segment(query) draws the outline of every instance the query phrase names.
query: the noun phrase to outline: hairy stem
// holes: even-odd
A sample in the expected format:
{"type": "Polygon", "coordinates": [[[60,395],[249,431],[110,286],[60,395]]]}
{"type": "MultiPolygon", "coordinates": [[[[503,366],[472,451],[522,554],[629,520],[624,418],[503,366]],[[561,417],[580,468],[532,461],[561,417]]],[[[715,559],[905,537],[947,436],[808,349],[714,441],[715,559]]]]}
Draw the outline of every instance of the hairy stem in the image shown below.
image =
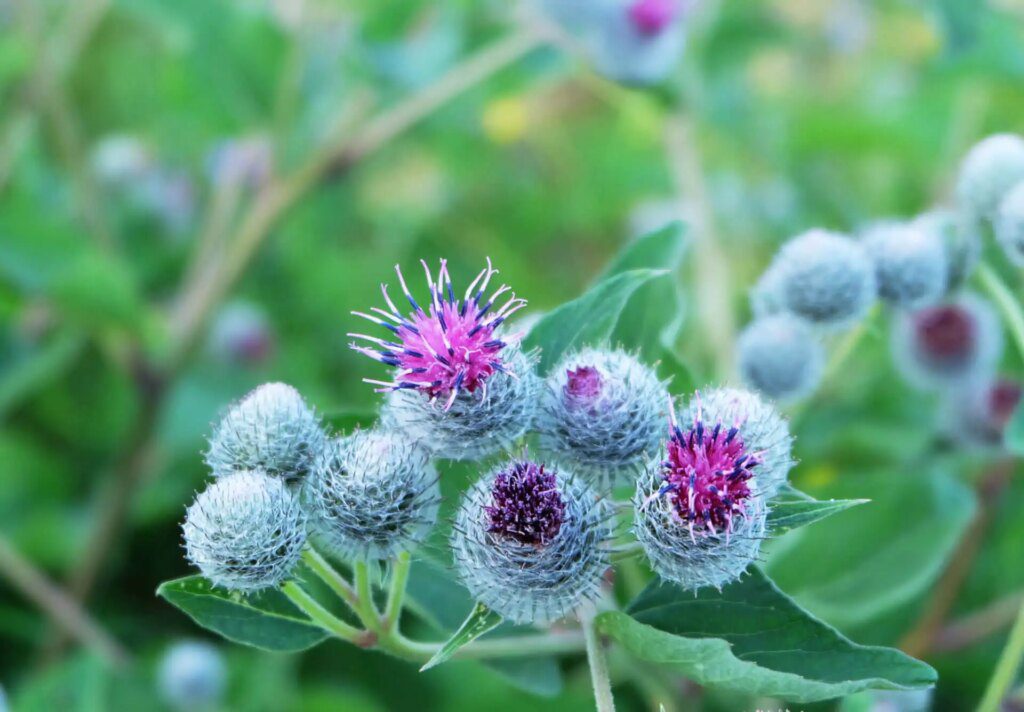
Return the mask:
{"type": "Polygon", "coordinates": [[[376,633],[381,633],[381,623],[379,614],[374,603],[367,561],[357,561],[354,565],[354,576],[358,605],[356,611],[365,626],[370,630],[376,633]]]}
{"type": "Polygon", "coordinates": [[[289,599],[316,624],[333,635],[347,641],[358,644],[366,638],[365,633],[339,619],[328,611],[294,581],[289,581],[282,586],[282,590],[289,599]]]}
{"type": "MultiPolygon", "coordinates": [[[[476,660],[574,654],[585,651],[585,640],[583,632],[544,633],[477,640],[459,649],[453,657],[457,659],[476,660]]],[[[416,662],[427,662],[443,647],[444,642],[422,642],[409,640],[399,633],[393,632],[382,635],[378,642],[378,648],[398,657],[416,662]]]]}
{"type": "Polygon", "coordinates": [[[1001,702],[1015,679],[1024,657],[1024,604],[1022,604],[1006,645],[978,708],[978,712],[997,712],[1001,707],[1001,702]]]}
{"type": "Polygon", "coordinates": [[[397,630],[411,565],[411,558],[409,552],[401,552],[395,559],[392,569],[389,591],[382,627],[384,631],[397,630]]]}
{"type": "Polygon", "coordinates": [[[1003,316],[1004,320],[1017,348],[1019,354],[1024,360],[1024,312],[1019,301],[990,265],[981,262],[978,267],[977,271],[981,285],[997,305],[1003,316]]]}
{"type": "Polygon", "coordinates": [[[615,708],[607,660],[601,639],[596,629],[592,616],[586,616],[582,621],[585,642],[597,712],[614,712],[615,708]]]}
{"type": "Polygon", "coordinates": [[[312,548],[307,548],[303,553],[303,559],[313,572],[356,613],[359,608],[359,597],[355,590],[345,579],[325,558],[312,548]]]}

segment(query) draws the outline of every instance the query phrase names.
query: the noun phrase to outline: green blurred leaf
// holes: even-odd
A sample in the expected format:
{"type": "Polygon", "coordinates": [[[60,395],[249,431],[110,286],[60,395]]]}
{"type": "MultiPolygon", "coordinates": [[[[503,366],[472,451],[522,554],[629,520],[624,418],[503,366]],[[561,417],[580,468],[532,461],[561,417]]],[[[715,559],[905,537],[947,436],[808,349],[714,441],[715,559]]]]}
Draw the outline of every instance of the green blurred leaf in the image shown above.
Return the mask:
{"type": "Polygon", "coordinates": [[[1010,452],[1018,456],[1024,456],[1024,402],[1018,404],[1006,428],[1006,446],[1010,452]]]}
{"type": "Polygon", "coordinates": [[[481,603],[477,603],[465,620],[456,632],[429,661],[420,668],[421,673],[428,670],[450,659],[455,653],[460,648],[493,629],[502,623],[502,617],[481,603]]]}
{"type": "MultiPolygon", "coordinates": [[[[441,632],[448,633],[457,629],[463,621],[461,612],[474,606],[475,602],[461,585],[457,583],[452,573],[442,565],[421,555],[413,564],[408,583],[407,604],[421,617],[441,632]]],[[[495,671],[511,684],[538,695],[551,696],[558,694],[562,688],[561,672],[557,660],[549,656],[481,662],[495,671]]],[[[491,631],[488,636],[514,635],[528,633],[530,629],[518,628],[506,622],[491,631]]]]}
{"type": "Polygon", "coordinates": [[[801,609],[754,567],[745,577],[720,591],[705,589],[695,594],[663,582],[654,582],[623,612],[613,611],[600,614],[595,620],[600,630],[614,638],[638,658],[670,665],[698,684],[729,689],[796,702],[806,702],[834,698],[866,689],[917,689],[935,684],[936,673],[927,665],[892,649],[857,645],[801,609]]]}
{"type": "Polygon", "coordinates": [[[774,537],[786,532],[818,521],[861,504],[870,502],[866,499],[832,500],[816,500],[786,484],[780,494],[771,503],[767,523],[774,537]]]}
{"type": "Polygon", "coordinates": [[[305,650],[318,644],[328,637],[327,633],[301,616],[284,594],[276,590],[268,590],[246,596],[230,593],[216,588],[202,576],[192,576],[162,583],[156,593],[184,612],[198,624],[232,641],[266,650],[288,652],[305,650]]]}
{"type": "Polygon", "coordinates": [[[56,335],[46,343],[27,353],[20,355],[14,363],[5,364],[3,372],[0,376],[0,418],[35,390],[61,375],[79,355],[84,344],[84,338],[78,333],[67,331],[56,335]]]}
{"type": "Polygon", "coordinates": [[[598,283],[579,298],[564,304],[545,314],[532,329],[525,341],[526,348],[542,348],[539,370],[544,375],[567,350],[589,344],[600,344],[610,337],[628,300],[641,286],[666,273],[664,270],[638,269],[616,274],[598,283]]]}
{"type": "Polygon", "coordinates": [[[87,252],[57,276],[51,288],[51,295],[58,308],[78,322],[91,327],[112,325],[127,329],[137,330],[142,324],[144,306],[135,279],[128,266],[104,253],[87,252]]]}
{"type": "Polygon", "coordinates": [[[811,537],[802,530],[787,535],[776,554],[769,558],[768,571],[804,608],[840,627],[859,625],[919,595],[935,580],[971,520],[976,507],[973,491],[944,470],[928,472],[889,472],[863,477],[850,477],[838,494],[854,491],[871,494],[872,506],[858,508],[846,515],[817,524],[811,537]]]}

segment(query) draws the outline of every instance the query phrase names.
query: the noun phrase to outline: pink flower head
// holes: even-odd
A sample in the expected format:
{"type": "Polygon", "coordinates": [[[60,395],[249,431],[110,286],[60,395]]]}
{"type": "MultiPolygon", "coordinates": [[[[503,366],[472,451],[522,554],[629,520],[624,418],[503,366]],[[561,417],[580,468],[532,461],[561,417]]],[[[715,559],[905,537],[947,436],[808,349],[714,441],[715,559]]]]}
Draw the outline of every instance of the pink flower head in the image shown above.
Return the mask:
{"type": "Polygon", "coordinates": [[[510,467],[497,475],[492,488],[492,505],[485,507],[489,522],[488,532],[526,544],[539,547],[548,544],[559,532],[563,522],[566,505],[559,490],[555,473],[545,471],[545,465],[524,460],[512,463],[510,467]]]}
{"type": "Polygon", "coordinates": [[[354,350],[397,369],[394,381],[363,380],[382,387],[377,391],[412,389],[425,393],[430,399],[445,398],[447,410],[461,391],[474,392],[481,387],[486,393],[486,381],[496,371],[505,371],[500,353],[509,343],[496,337],[495,332],[508,317],[526,305],[526,301],[512,294],[497,308],[495,301],[511,289],[504,284],[485,300],[484,293],[492,277],[497,273],[488,259],[486,268],[479,273],[466,291],[463,300],[456,300],[445,259],[443,259],[435,282],[425,261],[421,259],[430,293],[428,309],[424,310],[410,293],[399,266],[395,267],[402,290],[412,307],[409,317],[403,316],[389,297],[386,284],[380,285],[388,309],[372,308],[373,315],[360,312],[352,313],[393,331],[393,341],[351,332],[348,336],[370,342],[374,347],[350,344],[354,350]]]}
{"type": "Polygon", "coordinates": [[[752,470],[760,461],[747,451],[737,423],[725,428],[720,421],[712,427],[705,427],[699,405],[691,427],[685,431],[677,424],[674,409],[670,403],[670,436],[667,446],[667,458],[662,464],[662,475],[665,481],[655,496],[670,496],[678,519],[689,527],[691,538],[695,538],[696,532],[713,535],[723,531],[727,536],[732,530],[734,516],[746,517],[746,502],[752,495],[750,481],[753,476],[752,470]]]}
{"type": "Polygon", "coordinates": [[[592,366],[581,366],[574,369],[566,370],[567,380],[564,390],[567,401],[574,404],[590,403],[600,396],[603,386],[603,379],[599,370],[592,366]]]}
{"type": "Polygon", "coordinates": [[[629,18],[640,33],[646,36],[651,36],[659,34],[676,19],[679,11],[679,0],[633,0],[628,9],[629,18]]]}

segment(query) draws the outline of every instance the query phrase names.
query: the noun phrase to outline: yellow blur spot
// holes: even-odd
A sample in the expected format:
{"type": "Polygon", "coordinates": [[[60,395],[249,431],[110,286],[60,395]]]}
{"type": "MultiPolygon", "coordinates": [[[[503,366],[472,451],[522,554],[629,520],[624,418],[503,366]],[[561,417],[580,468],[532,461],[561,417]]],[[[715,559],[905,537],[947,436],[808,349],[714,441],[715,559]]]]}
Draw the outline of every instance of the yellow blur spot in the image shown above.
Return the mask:
{"type": "Polygon", "coordinates": [[[802,472],[800,478],[802,486],[810,489],[827,486],[836,480],[838,476],[838,471],[836,467],[828,464],[821,464],[812,468],[806,469],[802,472]]]}
{"type": "Polygon", "coordinates": [[[778,98],[784,96],[798,85],[797,79],[798,69],[796,58],[791,52],[783,48],[770,48],[761,51],[752,57],[747,68],[747,76],[750,86],[758,93],[765,96],[778,98]]]}
{"type": "Polygon", "coordinates": [[[491,141],[500,144],[508,144],[521,140],[526,133],[529,126],[528,108],[526,103],[521,97],[507,97],[491,101],[484,109],[482,117],[482,127],[485,134],[491,141]]]}
{"type": "Polygon", "coordinates": [[[882,28],[884,48],[897,57],[912,62],[925,60],[937,54],[942,48],[942,38],[935,22],[919,13],[904,12],[887,18],[882,28]]]}

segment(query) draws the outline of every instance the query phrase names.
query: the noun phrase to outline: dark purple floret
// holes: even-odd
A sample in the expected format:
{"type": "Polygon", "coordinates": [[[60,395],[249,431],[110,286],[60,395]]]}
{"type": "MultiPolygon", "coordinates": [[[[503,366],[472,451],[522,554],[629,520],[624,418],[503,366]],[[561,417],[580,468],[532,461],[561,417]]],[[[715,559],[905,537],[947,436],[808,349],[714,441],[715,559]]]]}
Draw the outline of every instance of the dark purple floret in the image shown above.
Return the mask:
{"type": "Polygon", "coordinates": [[[958,363],[969,357],[975,346],[977,339],[977,324],[972,314],[966,309],[958,305],[951,304],[932,307],[921,310],[914,315],[914,325],[920,345],[930,357],[946,362],[958,363]]]}
{"type": "Polygon", "coordinates": [[[488,532],[525,544],[541,547],[547,544],[559,533],[564,517],[565,503],[559,490],[556,475],[545,471],[544,466],[528,461],[517,461],[496,476],[492,490],[492,504],[485,509],[489,519],[488,532]]]}
{"type": "Polygon", "coordinates": [[[570,402],[591,402],[601,394],[603,383],[603,378],[597,368],[590,366],[581,366],[575,369],[567,371],[567,382],[565,388],[565,395],[570,402]]]}

